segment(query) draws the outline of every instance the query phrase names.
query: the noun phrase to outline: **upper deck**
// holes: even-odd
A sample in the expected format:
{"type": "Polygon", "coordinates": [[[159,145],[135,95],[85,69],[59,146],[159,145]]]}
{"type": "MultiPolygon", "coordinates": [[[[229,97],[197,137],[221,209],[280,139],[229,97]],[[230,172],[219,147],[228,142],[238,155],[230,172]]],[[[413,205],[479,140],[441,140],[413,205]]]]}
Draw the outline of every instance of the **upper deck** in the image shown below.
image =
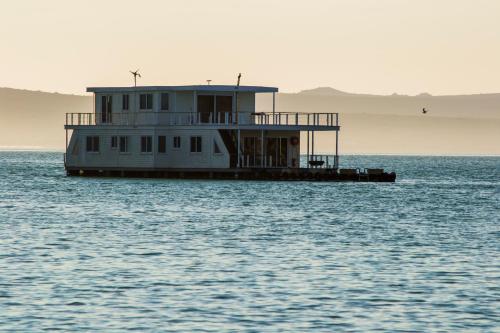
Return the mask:
{"type": "Polygon", "coordinates": [[[253,113],[239,118],[231,113],[227,113],[210,114],[206,120],[201,113],[193,112],[164,112],[160,113],[152,112],[143,112],[135,113],[129,112],[113,113],[106,116],[111,117],[109,121],[105,122],[99,121],[103,114],[99,113],[66,113],[66,129],[72,129],[83,126],[100,126],[105,128],[139,126],[152,127],[172,127],[170,126],[190,128],[194,126],[201,126],[206,129],[235,129],[250,130],[254,129],[263,130],[333,131],[340,130],[338,113],[288,113],[276,112],[278,113],[265,112],[253,113]]]}
{"type": "Polygon", "coordinates": [[[128,126],[139,127],[168,127],[173,126],[191,128],[195,126],[218,129],[251,129],[268,130],[333,131],[339,130],[338,113],[296,113],[276,112],[275,94],[279,88],[258,86],[204,85],[192,85],[188,86],[149,86],[127,87],[89,87],[86,91],[94,93],[94,113],[67,113],[66,118],[66,129],[72,129],[81,126],[103,126],[107,128],[128,126]],[[273,93],[271,112],[256,112],[255,93],[273,93]]]}

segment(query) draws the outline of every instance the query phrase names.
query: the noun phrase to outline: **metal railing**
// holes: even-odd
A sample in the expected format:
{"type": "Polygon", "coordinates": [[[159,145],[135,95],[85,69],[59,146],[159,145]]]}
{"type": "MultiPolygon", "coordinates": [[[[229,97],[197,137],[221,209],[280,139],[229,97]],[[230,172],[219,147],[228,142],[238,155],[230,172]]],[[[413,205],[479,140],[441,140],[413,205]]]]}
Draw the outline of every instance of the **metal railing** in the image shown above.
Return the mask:
{"type": "Polygon", "coordinates": [[[295,125],[297,126],[302,125],[325,126],[338,126],[338,113],[315,113],[293,112],[294,113],[286,112],[282,112],[270,113],[263,112],[259,113],[251,113],[255,124],[270,125],[295,125]]]}
{"type": "Polygon", "coordinates": [[[65,124],[68,125],[96,125],[95,117],[95,113],[66,113],[66,120],[65,124]]]}
{"type": "Polygon", "coordinates": [[[285,161],[281,160],[275,157],[271,154],[265,154],[262,156],[255,156],[246,154],[240,156],[240,167],[247,168],[258,168],[262,167],[269,168],[279,168],[296,167],[285,161]]]}
{"type": "Polygon", "coordinates": [[[194,112],[148,112],[141,111],[137,112],[116,112],[104,114],[100,112],[95,113],[66,113],[66,125],[74,126],[97,125],[123,125],[127,126],[134,125],[196,125],[211,124],[228,125],[232,124],[251,125],[303,126],[326,126],[331,127],[338,126],[338,113],[262,113],[256,113],[242,112],[238,114],[227,112],[202,113],[194,112]]]}

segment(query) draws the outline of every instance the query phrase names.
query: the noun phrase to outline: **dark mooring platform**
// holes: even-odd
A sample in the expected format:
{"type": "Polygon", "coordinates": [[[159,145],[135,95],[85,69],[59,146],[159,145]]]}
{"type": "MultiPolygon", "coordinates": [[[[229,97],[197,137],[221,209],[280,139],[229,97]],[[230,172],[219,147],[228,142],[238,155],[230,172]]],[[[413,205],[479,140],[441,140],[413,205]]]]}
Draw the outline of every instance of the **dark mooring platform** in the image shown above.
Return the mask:
{"type": "Polygon", "coordinates": [[[337,169],[315,168],[247,168],[223,169],[138,169],[92,168],[78,168],[66,167],[67,176],[111,177],[155,178],[180,179],[209,179],[232,180],[236,179],[243,180],[264,180],[287,181],[341,181],[364,182],[395,182],[397,175],[393,172],[389,173],[381,169],[337,169]]]}

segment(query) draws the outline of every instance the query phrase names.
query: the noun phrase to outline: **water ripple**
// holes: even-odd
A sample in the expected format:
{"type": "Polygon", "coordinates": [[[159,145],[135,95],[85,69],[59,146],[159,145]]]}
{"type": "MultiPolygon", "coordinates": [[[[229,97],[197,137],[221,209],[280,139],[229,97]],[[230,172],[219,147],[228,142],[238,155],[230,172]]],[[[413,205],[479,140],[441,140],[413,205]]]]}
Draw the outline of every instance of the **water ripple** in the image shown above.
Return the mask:
{"type": "Polygon", "coordinates": [[[500,158],[486,158],[347,156],[341,162],[346,166],[387,167],[398,171],[398,181],[394,184],[217,181],[73,178],[65,177],[60,153],[0,152],[0,332],[55,331],[155,332],[168,330],[178,332],[276,332],[389,331],[393,332],[498,331],[500,314],[500,248],[499,235],[500,158]]]}

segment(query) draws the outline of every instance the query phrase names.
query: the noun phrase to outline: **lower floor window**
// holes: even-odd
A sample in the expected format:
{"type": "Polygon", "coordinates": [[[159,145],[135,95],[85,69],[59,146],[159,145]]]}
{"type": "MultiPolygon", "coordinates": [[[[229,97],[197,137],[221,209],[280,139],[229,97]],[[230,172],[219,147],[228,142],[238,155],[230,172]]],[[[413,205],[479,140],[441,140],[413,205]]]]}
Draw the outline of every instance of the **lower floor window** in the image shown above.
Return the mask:
{"type": "Polygon", "coordinates": [[[181,137],[179,136],[174,136],[173,139],[173,148],[176,148],[177,149],[181,147],[181,137]]]}
{"type": "Polygon", "coordinates": [[[214,141],[214,154],[221,154],[222,152],[219,147],[219,146],[215,140],[214,141]]]}
{"type": "Polygon", "coordinates": [[[119,148],[120,152],[127,152],[129,151],[128,144],[128,137],[126,136],[120,136],[119,141],[119,148]]]}
{"type": "Polygon", "coordinates": [[[112,136],[111,139],[111,149],[116,149],[118,146],[118,137],[116,136],[112,136]]]}
{"type": "Polygon", "coordinates": [[[200,136],[193,136],[192,138],[191,136],[190,147],[190,151],[193,152],[202,152],[202,137],[200,136]]]}
{"type": "Polygon", "coordinates": [[[166,136],[158,136],[158,153],[166,153],[166,136]]]}
{"type": "Polygon", "coordinates": [[[86,151],[89,152],[99,152],[99,136],[87,136],[86,139],[86,151]]]}
{"type": "Polygon", "coordinates": [[[151,153],[152,151],[152,137],[150,136],[141,136],[141,152],[146,153],[151,153]]]}

